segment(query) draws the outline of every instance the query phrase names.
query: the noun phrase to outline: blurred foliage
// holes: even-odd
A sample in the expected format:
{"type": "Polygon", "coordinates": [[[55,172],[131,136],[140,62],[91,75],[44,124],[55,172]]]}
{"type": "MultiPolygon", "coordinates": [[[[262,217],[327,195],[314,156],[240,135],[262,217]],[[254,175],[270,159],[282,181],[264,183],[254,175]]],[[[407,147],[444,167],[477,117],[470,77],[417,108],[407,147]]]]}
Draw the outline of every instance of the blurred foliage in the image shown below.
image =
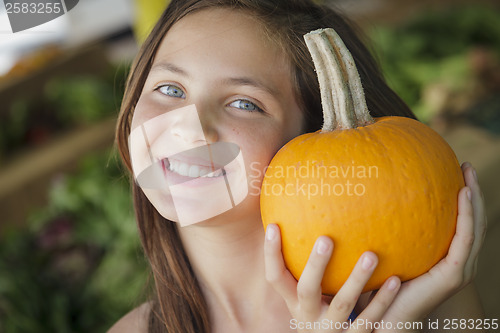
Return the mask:
{"type": "Polygon", "coordinates": [[[41,94],[33,94],[27,93],[10,104],[5,106],[8,110],[0,116],[0,159],[7,159],[11,154],[25,148],[42,144],[59,133],[63,131],[94,123],[104,118],[114,116],[119,107],[123,93],[123,84],[117,84],[117,80],[124,81],[126,67],[110,67],[109,70],[99,75],[88,75],[56,76],[47,81],[41,88],[41,94]]]}
{"type": "Polygon", "coordinates": [[[51,80],[45,85],[44,90],[47,100],[54,108],[56,119],[65,124],[85,124],[94,122],[101,119],[106,116],[114,115],[117,108],[115,101],[111,83],[107,80],[102,79],[90,76],[74,76],[70,77],[61,77],[51,80]]]}
{"type": "Polygon", "coordinates": [[[385,75],[390,85],[407,103],[422,121],[427,122],[441,110],[437,110],[443,105],[435,101],[440,98],[433,89],[441,89],[450,94],[473,90],[485,82],[473,82],[482,79],[478,73],[478,64],[474,63],[474,52],[478,50],[487,50],[498,60],[500,52],[500,11],[493,8],[481,6],[457,6],[439,11],[430,11],[422,13],[398,27],[376,27],[371,35],[385,75]]]}
{"type": "Polygon", "coordinates": [[[118,165],[116,156],[108,153],[85,157],[78,171],[71,175],[62,175],[55,182],[50,193],[50,205],[32,215],[29,230],[13,232],[5,236],[0,245],[0,323],[0,333],[37,332],[104,332],[123,315],[142,302],[140,296],[145,294],[147,274],[146,262],[141,253],[132,207],[129,185],[118,165]]]}

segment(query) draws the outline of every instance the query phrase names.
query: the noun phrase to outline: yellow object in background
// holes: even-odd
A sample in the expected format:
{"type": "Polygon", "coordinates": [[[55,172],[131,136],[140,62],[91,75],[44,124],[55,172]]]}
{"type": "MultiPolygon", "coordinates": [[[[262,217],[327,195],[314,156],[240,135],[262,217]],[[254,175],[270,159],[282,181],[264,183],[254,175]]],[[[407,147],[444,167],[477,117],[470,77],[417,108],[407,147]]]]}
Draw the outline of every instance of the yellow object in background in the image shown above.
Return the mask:
{"type": "Polygon", "coordinates": [[[136,12],[134,26],[134,34],[139,44],[141,44],[146,38],[154,26],[164,10],[169,4],[170,0],[135,0],[135,6],[136,12]]]}

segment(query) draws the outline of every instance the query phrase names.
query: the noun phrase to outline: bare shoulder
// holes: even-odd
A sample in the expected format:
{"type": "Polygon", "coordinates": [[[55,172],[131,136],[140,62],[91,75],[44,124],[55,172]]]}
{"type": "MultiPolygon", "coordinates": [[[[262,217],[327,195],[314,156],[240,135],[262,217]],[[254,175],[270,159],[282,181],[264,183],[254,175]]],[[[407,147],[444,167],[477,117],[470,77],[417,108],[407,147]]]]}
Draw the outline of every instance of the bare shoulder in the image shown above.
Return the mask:
{"type": "Polygon", "coordinates": [[[148,320],[149,314],[151,307],[151,303],[145,303],[140,306],[134,309],[127,314],[123,317],[110,328],[107,333],[147,333],[148,327],[148,320]]]}

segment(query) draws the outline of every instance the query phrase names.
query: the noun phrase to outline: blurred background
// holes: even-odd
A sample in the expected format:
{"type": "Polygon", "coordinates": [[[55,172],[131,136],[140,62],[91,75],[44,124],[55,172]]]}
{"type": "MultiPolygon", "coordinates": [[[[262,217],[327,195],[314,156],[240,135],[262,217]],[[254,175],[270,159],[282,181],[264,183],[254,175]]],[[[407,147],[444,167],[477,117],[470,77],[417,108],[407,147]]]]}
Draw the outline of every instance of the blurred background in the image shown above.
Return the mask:
{"type": "MultiPolygon", "coordinates": [[[[141,42],[165,5],[165,0],[81,0],[73,10],[49,23],[15,34],[11,31],[4,5],[0,0],[0,333],[35,332],[105,332],[115,321],[147,297],[148,274],[137,236],[130,197],[128,180],[113,148],[114,127],[129,66],[141,42]]],[[[359,25],[381,65],[389,83],[411,107],[420,119],[436,129],[451,145],[461,162],[470,161],[476,168],[485,198],[489,229],[478,266],[477,284],[488,318],[500,318],[500,120],[500,2],[491,0],[411,0],[324,0],[339,7],[359,25]]]]}

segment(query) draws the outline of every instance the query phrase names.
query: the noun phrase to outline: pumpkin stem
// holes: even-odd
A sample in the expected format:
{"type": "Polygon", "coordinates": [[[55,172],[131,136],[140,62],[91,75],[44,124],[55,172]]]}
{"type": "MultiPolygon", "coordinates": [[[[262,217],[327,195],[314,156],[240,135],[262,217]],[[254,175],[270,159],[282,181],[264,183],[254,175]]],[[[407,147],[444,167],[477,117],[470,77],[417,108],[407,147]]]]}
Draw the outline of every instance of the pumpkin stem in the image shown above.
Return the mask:
{"type": "Polygon", "coordinates": [[[324,123],[321,131],[324,132],[342,129],[350,129],[368,125],[374,122],[373,118],[369,114],[360,78],[352,56],[339,36],[332,28],[314,30],[304,36],[306,44],[311,54],[319,81],[323,111],[324,123]]]}

